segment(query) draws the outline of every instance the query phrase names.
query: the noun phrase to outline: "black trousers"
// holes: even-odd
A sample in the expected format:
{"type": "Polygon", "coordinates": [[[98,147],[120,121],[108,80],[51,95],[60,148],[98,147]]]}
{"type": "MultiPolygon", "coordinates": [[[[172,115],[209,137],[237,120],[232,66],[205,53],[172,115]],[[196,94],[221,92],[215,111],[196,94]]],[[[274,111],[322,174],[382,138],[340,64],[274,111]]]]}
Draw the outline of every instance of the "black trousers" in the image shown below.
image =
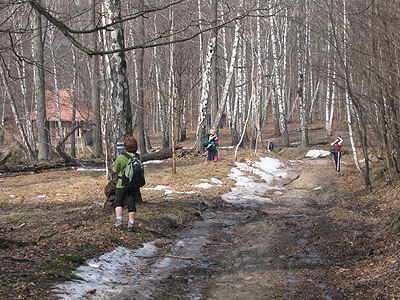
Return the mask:
{"type": "Polygon", "coordinates": [[[136,212],[136,206],[135,204],[138,197],[140,197],[140,188],[133,188],[129,189],[125,188],[116,188],[115,194],[114,207],[114,208],[117,207],[121,206],[122,207],[126,206],[128,208],[128,212],[136,212]]]}
{"type": "Polygon", "coordinates": [[[335,151],[334,156],[336,171],[339,172],[340,172],[340,162],[341,152],[339,151],[340,152],[336,152],[335,151]]]}

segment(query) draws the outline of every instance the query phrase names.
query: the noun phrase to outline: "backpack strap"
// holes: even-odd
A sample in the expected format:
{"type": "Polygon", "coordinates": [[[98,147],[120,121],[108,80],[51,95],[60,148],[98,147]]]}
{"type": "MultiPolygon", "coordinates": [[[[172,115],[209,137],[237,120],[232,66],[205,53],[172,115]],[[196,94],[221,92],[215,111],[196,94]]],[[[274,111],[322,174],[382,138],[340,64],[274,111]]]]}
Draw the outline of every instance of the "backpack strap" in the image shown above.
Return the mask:
{"type": "Polygon", "coordinates": [[[131,158],[133,158],[126,152],[124,152],[120,154],[124,155],[128,160],[131,158]]]}
{"type": "MultiPolygon", "coordinates": [[[[132,158],[128,153],[124,152],[122,152],[121,155],[125,156],[128,160],[132,158]]],[[[118,176],[118,178],[123,178],[120,176],[118,176]]]]}

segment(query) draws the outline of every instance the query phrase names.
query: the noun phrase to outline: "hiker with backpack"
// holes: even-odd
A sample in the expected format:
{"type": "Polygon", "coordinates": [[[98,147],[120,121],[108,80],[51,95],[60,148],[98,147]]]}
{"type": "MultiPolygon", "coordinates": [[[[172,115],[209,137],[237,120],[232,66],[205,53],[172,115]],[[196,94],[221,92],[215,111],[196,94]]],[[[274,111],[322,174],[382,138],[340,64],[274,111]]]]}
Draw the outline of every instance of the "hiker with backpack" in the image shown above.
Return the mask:
{"type": "Polygon", "coordinates": [[[207,149],[208,154],[207,157],[207,162],[213,161],[216,162],[218,161],[218,152],[217,147],[219,140],[218,142],[218,137],[216,128],[214,125],[211,129],[209,134],[208,135],[208,141],[206,145],[205,145],[207,149]]]}
{"type": "Polygon", "coordinates": [[[341,147],[343,140],[339,135],[338,137],[336,137],[335,141],[330,144],[333,146],[330,153],[333,153],[335,164],[336,172],[340,172],[340,165],[341,151],[341,147]]]}
{"type": "Polygon", "coordinates": [[[127,229],[129,232],[133,232],[134,228],[136,208],[136,202],[140,196],[140,187],[145,184],[143,163],[140,157],[136,152],[138,148],[136,139],[132,137],[126,137],[124,140],[124,145],[126,152],[121,153],[116,159],[113,165],[112,169],[114,173],[117,173],[118,179],[116,186],[114,206],[116,218],[116,223],[112,226],[118,229],[123,229],[123,208],[125,205],[128,209],[128,224],[127,229]]]}

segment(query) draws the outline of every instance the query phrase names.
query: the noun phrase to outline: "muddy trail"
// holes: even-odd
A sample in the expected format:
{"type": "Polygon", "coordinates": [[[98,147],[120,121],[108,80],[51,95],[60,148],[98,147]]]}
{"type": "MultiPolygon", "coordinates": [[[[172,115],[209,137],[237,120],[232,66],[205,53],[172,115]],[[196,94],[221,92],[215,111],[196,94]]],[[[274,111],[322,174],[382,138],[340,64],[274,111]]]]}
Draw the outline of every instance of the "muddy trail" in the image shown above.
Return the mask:
{"type": "MultiPolygon", "coordinates": [[[[216,210],[203,212],[201,216],[202,220],[195,223],[174,239],[160,239],[146,245],[139,251],[127,254],[129,262],[111,274],[97,274],[94,281],[110,279],[103,287],[84,285],[84,298],[99,299],[222,299],[344,299],[334,287],[329,270],[336,260],[330,249],[335,246],[337,226],[329,219],[329,209],[335,202],[337,198],[336,188],[330,177],[339,175],[333,169],[330,159],[285,162],[287,175],[274,179],[273,187],[267,191],[269,201],[247,201],[240,203],[227,203],[216,210]],[[124,273],[123,278],[114,274],[124,273]]],[[[80,297],[73,298],[71,290],[82,296],[82,288],[64,288],[60,295],[66,299],[84,299],[80,297]]],[[[107,268],[95,262],[95,270],[107,268]]],[[[106,264],[110,263],[110,257],[106,257],[106,264]]]]}
{"type": "MultiPolygon", "coordinates": [[[[334,288],[328,271],[330,266],[335,263],[335,258],[330,255],[330,245],[335,243],[335,232],[337,228],[330,220],[328,213],[337,196],[335,186],[328,180],[329,176],[335,175],[331,169],[331,162],[328,158],[320,160],[307,160],[297,166],[294,171],[298,174],[292,182],[285,185],[281,195],[272,197],[274,202],[255,206],[235,206],[218,211],[223,217],[215,216],[215,220],[221,220],[212,227],[208,243],[203,247],[201,255],[203,263],[193,263],[178,270],[160,282],[160,290],[152,299],[294,299],[345,299],[334,288]]],[[[115,299],[137,299],[127,297],[115,299]]]]}

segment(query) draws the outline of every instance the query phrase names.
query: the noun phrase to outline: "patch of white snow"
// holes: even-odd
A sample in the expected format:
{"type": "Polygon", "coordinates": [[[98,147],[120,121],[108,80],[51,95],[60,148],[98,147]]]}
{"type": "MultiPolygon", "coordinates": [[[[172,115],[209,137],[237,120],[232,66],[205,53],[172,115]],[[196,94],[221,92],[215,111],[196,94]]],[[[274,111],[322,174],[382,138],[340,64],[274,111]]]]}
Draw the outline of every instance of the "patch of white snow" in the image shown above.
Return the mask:
{"type": "Polygon", "coordinates": [[[306,157],[310,158],[314,158],[314,159],[322,157],[326,157],[330,155],[331,153],[329,151],[321,150],[313,149],[315,150],[309,150],[307,154],[306,153],[306,157]]]}

